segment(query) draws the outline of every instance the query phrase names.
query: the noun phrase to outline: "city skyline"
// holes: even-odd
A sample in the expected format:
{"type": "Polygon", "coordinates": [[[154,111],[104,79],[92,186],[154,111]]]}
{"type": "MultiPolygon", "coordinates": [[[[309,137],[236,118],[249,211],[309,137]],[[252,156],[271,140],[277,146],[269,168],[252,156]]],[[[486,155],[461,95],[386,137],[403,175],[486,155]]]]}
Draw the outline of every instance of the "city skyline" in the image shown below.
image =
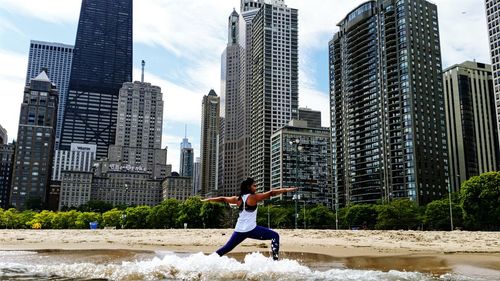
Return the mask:
{"type": "MultiPolygon", "coordinates": [[[[137,1],[134,5],[134,59],[133,80],[140,80],[140,60],[146,60],[145,81],[160,86],[165,94],[163,145],[170,147],[167,163],[172,164],[174,171],[178,171],[179,155],[177,147],[184,135],[184,125],[188,126],[188,138],[192,141],[196,157],[200,152],[200,103],[203,96],[212,87],[217,93],[220,88],[220,55],[227,42],[227,19],[233,8],[239,7],[239,0],[215,1],[194,1],[166,1],[161,3],[153,1],[137,1]]],[[[0,60],[5,66],[0,72],[0,81],[5,87],[5,95],[10,95],[0,106],[0,123],[7,131],[11,142],[17,134],[17,119],[10,116],[18,116],[26,72],[30,39],[74,45],[81,1],[70,1],[64,2],[49,0],[43,3],[27,3],[23,1],[0,0],[0,60]]],[[[366,1],[330,1],[326,4],[319,1],[286,0],[286,5],[299,9],[299,106],[322,111],[323,126],[328,125],[328,42],[338,29],[337,24],[347,13],[366,1]]],[[[435,0],[439,15],[443,68],[468,60],[490,63],[484,2],[478,5],[476,0],[451,1],[447,0],[435,0]]]]}

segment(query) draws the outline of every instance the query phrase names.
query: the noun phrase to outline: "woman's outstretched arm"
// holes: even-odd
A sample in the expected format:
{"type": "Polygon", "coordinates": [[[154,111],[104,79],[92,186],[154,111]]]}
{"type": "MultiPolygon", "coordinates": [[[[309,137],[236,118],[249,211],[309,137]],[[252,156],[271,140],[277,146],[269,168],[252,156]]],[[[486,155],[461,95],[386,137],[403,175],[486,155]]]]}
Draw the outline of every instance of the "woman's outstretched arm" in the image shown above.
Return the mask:
{"type": "Polygon", "coordinates": [[[255,194],[252,196],[255,201],[258,202],[283,193],[292,192],[298,189],[295,187],[292,188],[286,188],[274,189],[263,193],[259,193],[255,194]]]}
{"type": "Polygon", "coordinates": [[[232,196],[234,197],[217,197],[207,198],[200,201],[204,202],[221,202],[231,204],[237,204],[238,198],[237,196],[232,196]]]}

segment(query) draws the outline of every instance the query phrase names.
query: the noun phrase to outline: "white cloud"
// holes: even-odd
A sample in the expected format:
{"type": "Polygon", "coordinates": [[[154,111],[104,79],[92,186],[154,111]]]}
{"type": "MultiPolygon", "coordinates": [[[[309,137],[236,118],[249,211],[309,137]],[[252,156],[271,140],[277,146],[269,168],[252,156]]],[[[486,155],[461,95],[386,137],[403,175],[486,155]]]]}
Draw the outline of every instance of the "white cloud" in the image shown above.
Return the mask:
{"type": "Polygon", "coordinates": [[[9,141],[17,138],[17,134],[20,108],[23,98],[25,80],[25,76],[28,58],[24,54],[16,53],[0,49],[0,61],[3,67],[0,67],[0,83],[2,86],[2,102],[0,102],[0,124],[8,131],[9,141]]]}
{"type": "Polygon", "coordinates": [[[37,18],[40,20],[48,22],[61,24],[62,23],[77,23],[80,11],[81,1],[75,0],[67,0],[63,1],[59,0],[46,0],[42,1],[20,0],[0,0],[0,7],[5,10],[13,14],[19,14],[37,18]]]}

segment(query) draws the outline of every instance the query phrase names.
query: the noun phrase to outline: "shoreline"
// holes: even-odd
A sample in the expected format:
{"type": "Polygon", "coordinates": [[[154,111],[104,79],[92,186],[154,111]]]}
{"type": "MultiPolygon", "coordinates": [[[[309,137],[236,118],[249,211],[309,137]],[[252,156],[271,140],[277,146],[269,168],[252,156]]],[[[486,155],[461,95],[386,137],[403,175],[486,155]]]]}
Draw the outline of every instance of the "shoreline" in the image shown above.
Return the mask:
{"type": "MultiPolygon", "coordinates": [[[[477,232],[455,231],[451,232],[395,231],[345,230],[299,230],[279,229],[281,258],[297,260],[311,267],[319,267],[325,269],[337,268],[360,269],[386,271],[392,270],[407,271],[416,271],[437,276],[448,273],[455,273],[490,280],[500,280],[500,232],[477,232]]],[[[122,230],[110,229],[88,230],[10,230],[0,229],[0,251],[31,251],[56,255],[83,255],[99,253],[136,252],[148,252],[154,255],[166,251],[181,253],[212,253],[227,242],[233,231],[232,229],[210,229],[122,230]]],[[[227,255],[242,262],[247,253],[260,252],[264,255],[268,255],[270,248],[270,241],[247,239],[227,255]]]]}

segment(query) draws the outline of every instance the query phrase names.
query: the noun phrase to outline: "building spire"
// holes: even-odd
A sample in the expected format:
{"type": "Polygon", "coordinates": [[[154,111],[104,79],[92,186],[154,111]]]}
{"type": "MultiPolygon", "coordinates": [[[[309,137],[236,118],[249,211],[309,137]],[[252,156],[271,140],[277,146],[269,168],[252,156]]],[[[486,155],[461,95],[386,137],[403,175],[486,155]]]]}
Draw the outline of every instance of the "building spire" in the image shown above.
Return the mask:
{"type": "Polygon", "coordinates": [[[144,83],[144,74],[145,62],[143,59],[141,63],[142,67],[141,80],[142,83],[144,83]]]}

